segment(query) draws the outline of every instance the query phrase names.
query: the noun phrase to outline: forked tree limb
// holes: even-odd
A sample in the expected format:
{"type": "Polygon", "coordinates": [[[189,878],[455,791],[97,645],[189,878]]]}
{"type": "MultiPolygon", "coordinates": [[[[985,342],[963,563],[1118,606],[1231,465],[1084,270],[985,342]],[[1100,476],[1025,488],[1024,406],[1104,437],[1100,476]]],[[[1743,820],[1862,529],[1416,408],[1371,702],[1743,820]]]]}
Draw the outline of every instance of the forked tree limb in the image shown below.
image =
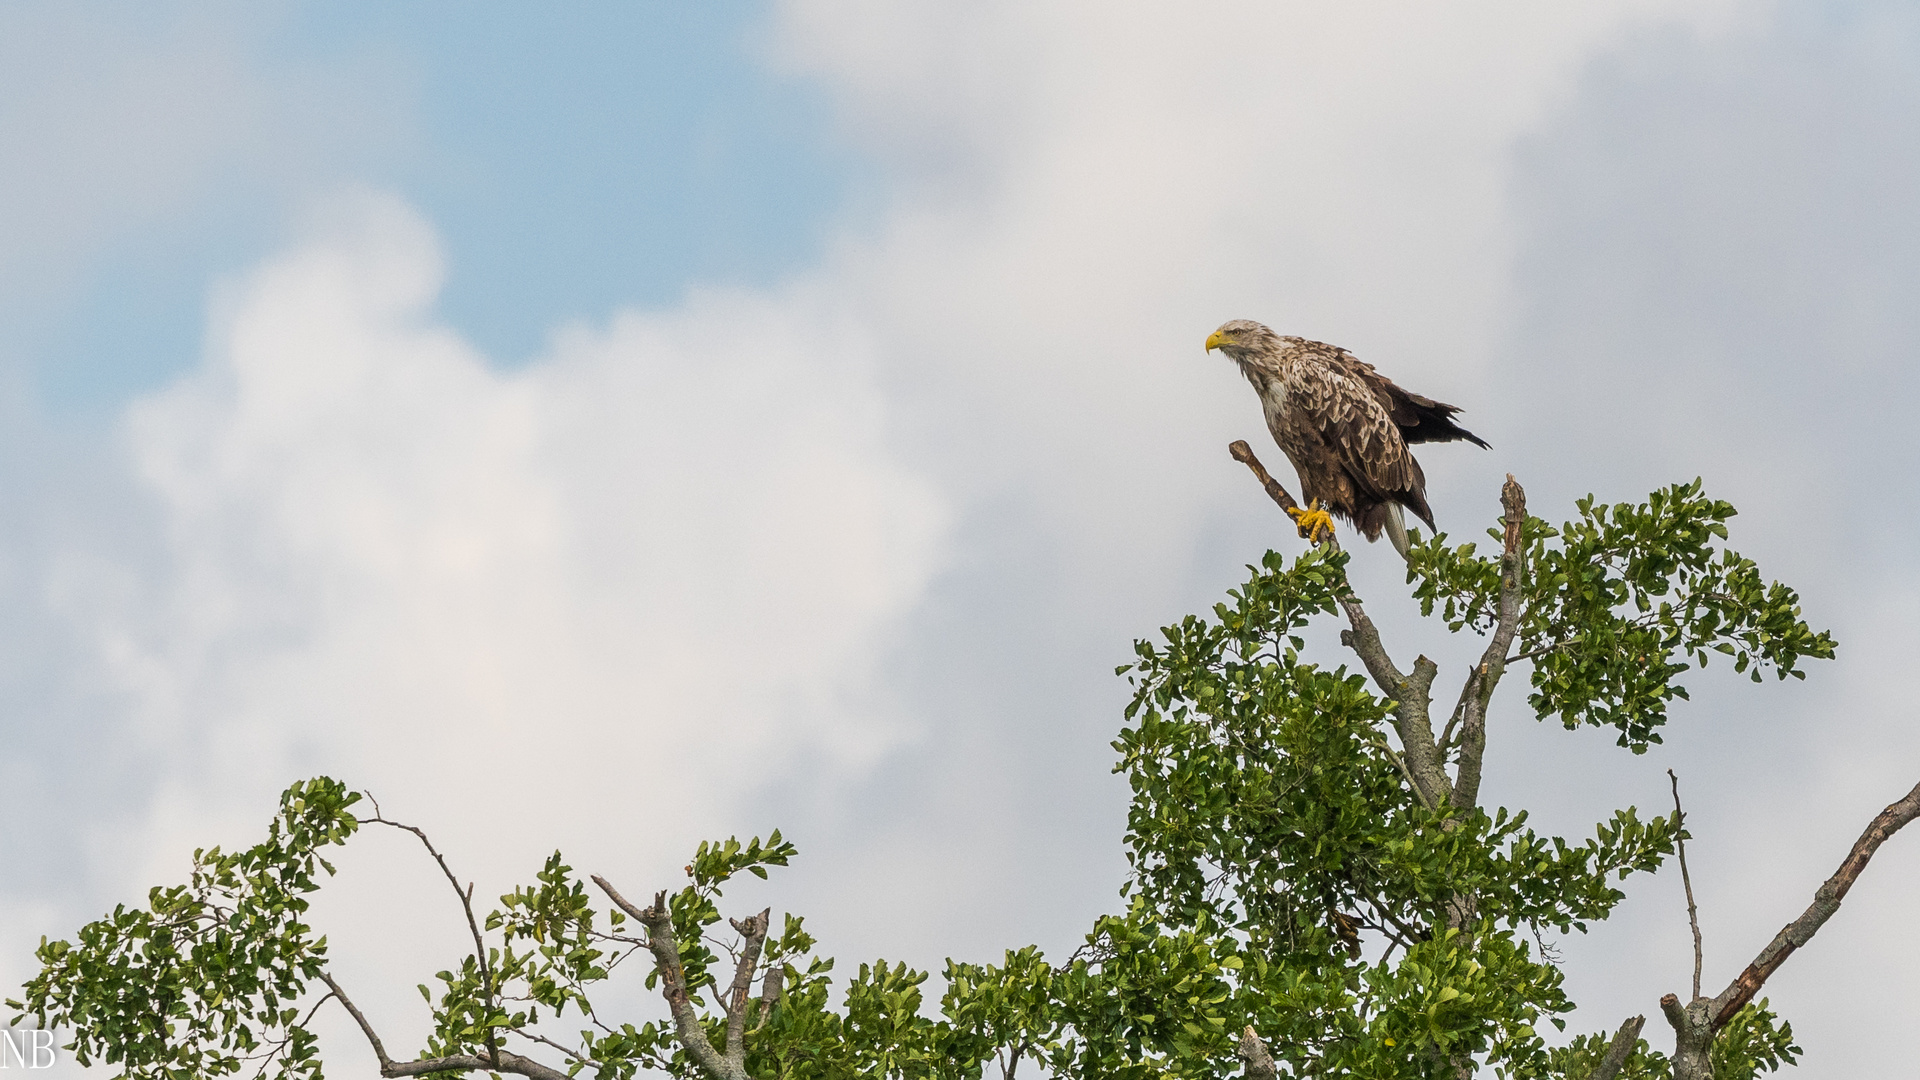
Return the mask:
{"type": "Polygon", "coordinates": [[[1756,995],[1768,979],[1796,949],[1806,944],[1823,924],[1838,910],[1841,902],[1879,847],[1892,835],[1920,815],[1920,783],[1877,815],[1858,839],[1836,872],[1817,889],[1813,902],[1802,915],[1782,929],[1735,980],[1711,1002],[1712,1026],[1716,1032],[1756,995]]]}
{"type": "Polygon", "coordinates": [[[1814,901],[1802,915],[1780,931],[1747,968],[1712,1000],[1698,996],[1685,1005],[1674,993],[1663,996],[1659,1003],[1675,1034],[1675,1051],[1672,1058],[1674,1080],[1712,1080],[1711,1045],[1717,1035],[1754,997],[1770,977],[1796,949],[1806,944],[1834,913],[1875,852],[1893,834],[1920,815],[1920,784],[1876,816],[1853,846],[1837,871],[1816,890],[1814,901]]]}
{"type": "Polygon", "coordinates": [[[696,1065],[716,1080],[744,1080],[745,1071],[712,1045],[694,1008],[664,891],[658,892],[652,905],[643,909],[627,900],[603,877],[594,874],[591,878],[617,906],[648,929],[647,947],[653,956],[663,992],[673,1018],[678,1039],[696,1065]]]}

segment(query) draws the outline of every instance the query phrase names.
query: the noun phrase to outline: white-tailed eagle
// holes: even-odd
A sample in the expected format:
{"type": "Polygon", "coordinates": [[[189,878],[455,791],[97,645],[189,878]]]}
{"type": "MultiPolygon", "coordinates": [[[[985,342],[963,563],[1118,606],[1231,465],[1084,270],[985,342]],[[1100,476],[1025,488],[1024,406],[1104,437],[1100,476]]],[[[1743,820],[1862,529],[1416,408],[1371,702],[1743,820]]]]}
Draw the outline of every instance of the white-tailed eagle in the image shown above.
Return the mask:
{"type": "Polygon", "coordinates": [[[1296,469],[1309,510],[1296,515],[1309,533],[1330,525],[1325,511],[1346,519],[1371,542],[1385,531],[1403,557],[1409,549],[1401,508],[1409,509],[1432,530],[1435,524],[1425,496],[1423,471],[1407,447],[1412,443],[1466,440],[1485,448],[1488,444],[1452,421],[1459,408],[1405,391],[1342,348],[1298,337],[1277,335],[1265,326],[1245,319],[1225,323],[1206,340],[1207,351],[1219,349],[1236,363],[1260,397],[1270,433],[1296,469]]]}

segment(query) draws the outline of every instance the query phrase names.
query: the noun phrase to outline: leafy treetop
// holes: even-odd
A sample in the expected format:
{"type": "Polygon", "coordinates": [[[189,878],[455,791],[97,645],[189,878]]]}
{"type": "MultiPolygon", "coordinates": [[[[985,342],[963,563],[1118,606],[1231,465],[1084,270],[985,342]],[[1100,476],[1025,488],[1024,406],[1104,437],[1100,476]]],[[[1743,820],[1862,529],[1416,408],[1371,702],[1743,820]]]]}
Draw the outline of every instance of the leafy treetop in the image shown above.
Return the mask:
{"type": "MultiPolygon", "coordinates": [[[[700,845],[681,886],[640,907],[597,876],[598,899],[558,852],[484,917],[449,869],[475,939],[472,951],[424,987],[434,1032],[416,1058],[396,1060],[326,968],[327,942],[301,921],[330,847],[370,824],[423,831],[352,811],[362,799],[327,777],[290,787],[265,842],[243,852],[197,851],[187,885],[151,891],[145,910],[123,908],[38,952],[44,966],[15,1007],[41,1024],[72,1030],[76,1058],[118,1065],[126,1077],[321,1076],[310,1011],[333,998],[352,1013],[387,1076],[484,1073],[624,1079],[651,1070],[688,1078],[982,1077],[988,1065],[1083,1078],[1354,1077],[1700,1077],[1626,1032],[1549,1047],[1539,1028],[1573,1009],[1547,939],[1605,920],[1624,896],[1619,883],[1660,866],[1684,835],[1681,818],[1620,807],[1579,840],[1536,833],[1524,811],[1482,807],[1477,792],[1487,704],[1509,664],[1530,663],[1534,714],[1613,728],[1636,754],[1658,740],[1682,673],[1720,653],[1741,673],[1802,676],[1801,660],[1832,656],[1833,640],[1801,620],[1796,595],[1724,545],[1732,507],[1703,497],[1698,481],[1661,490],[1639,505],[1579,503],[1579,518],[1555,529],[1530,516],[1511,482],[1491,553],[1439,537],[1414,544],[1408,580],[1425,616],[1488,643],[1436,736],[1431,702],[1437,667],[1423,657],[1403,671],[1385,649],[1346,577],[1348,555],[1327,544],[1290,559],[1270,552],[1207,618],[1190,616],[1136,647],[1117,767],[1131,784],[1124,911],[1097,919],[1080,951],[1056,964],[1031,947],[1008,950],[998,964],[947,963],[938,1004],[928,1000],[927,973],[884,961],[861,965],[835,994],[834,967],[797,916],[763,912],[720,926],[728,881],[788,864],[796,849],[780,835],[700,845]],[[667,1014],[639,1022],[602,1016],[594,994],[637,954],[667,1014]],[[1360,672],[1310,657],[1309,624],[1339,616],[1360,672]]],[[[1714,1078],[1750,1077],[1794,1061],[1791,1030],[1749,992],[1711,1033],[1714,1078]]]]}

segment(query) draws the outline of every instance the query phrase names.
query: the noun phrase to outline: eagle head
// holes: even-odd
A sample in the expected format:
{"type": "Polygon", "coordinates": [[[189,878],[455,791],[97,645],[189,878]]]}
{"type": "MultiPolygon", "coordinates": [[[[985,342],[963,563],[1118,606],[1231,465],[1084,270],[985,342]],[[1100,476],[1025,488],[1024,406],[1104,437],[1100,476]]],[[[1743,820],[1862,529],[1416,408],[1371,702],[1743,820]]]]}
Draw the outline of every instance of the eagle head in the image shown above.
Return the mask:
{"type": "Polygon", "coordinates": [[[1206,350],[1210,352],[1217,348],[1226,353],[1228,357],[1237,361],[1250,354],[1271,352],[1280,345],[1278,338],[1268,327],[1252,320],[1236,319],[1223,324],[1206,339],[1206,350]]]}

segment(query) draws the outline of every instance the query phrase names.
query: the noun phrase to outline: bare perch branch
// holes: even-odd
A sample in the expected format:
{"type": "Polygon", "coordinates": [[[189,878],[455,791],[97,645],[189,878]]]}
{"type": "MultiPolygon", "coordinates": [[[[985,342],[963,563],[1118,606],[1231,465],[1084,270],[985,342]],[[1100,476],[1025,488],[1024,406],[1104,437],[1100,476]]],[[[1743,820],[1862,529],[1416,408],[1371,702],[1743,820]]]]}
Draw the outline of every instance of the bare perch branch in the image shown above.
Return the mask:
{"type": "MultiPolygon", "coordinates": [[[[1290,515],[1301,508],[1292,495],[1266,469],[1245,440],[1237,440],[1229,445],[1230,456],[1248,466],[1272,500],[1290,515]]],[[[1341,550],[1337,540],[1330,532],[1321,543],[1336,550],[1341,550]]],[[[1299,535],[1304,539],[1309,539],[1306,529],[1299,529],[1299,535]]]]}
{"type": "Polygon", "coordinates": [[[1638,1042],[1645,1023],[1645,1015],[1630,1018],[1623,1023],[1612,1040],[1606,1053],[1586,1080],[1612,1080],[1619,1073],[1638,1042]]]}
{"type": "Polygon", "coordinates": [[[1893,834],[1920,815],[1920,783],[1901,799],[1885,808],[1867,827],[1833,876],[1820,886],[1811,905],[1800,917],[1781,930],[1730,986],[1712,1001],[1713,1027],[1716,1032],[1750,1001],[1793,951],[1807,943],[1824,923],[1839,909],[1839,904],[1879,847],[1893,834]]]}
{"type": "Polygon", "coordinates": [[[642,910],[628,901],[604,878],[594,874],[591,879],[625,912],[645,926],[648,932],[647,947],[654,957],[663,992],[674,1020],[677,1037],[692,1060],[714,1080],[744,1080],[745,1073],[712,1045],[693,1007],[664,891],[657,892],[653,905],[642,910]]]}
{"type": "Polygon", "coordinates": [[[609,883],[598,875],[594,875],[590,878],[606,892],[610,899],[629,916],[645,925],[645,910],[636,906],[626,899],[609,883]]]}
{"type": "Polygon", "coordinates": [[[1461,693],[1462,719],[1459,741],[1459,762],[1452,788],[1452,802],[1457,806],[1476,806],[1484,756],[1486,713],[1494,690],[1502,676],[1521,615],[1524,589],[1524,547],[1522,542],[1526,517],[1525,492],[1510,473],[1501,491],[1504,529],[1500,592],[1494,629],[1480,662],[1474,667],[1461,693]]]}
{"type": "Polygon", "coordinates": [[[1690,882],[1690,875],[1685,855],[1684,843],[1685,835],[1684,814],[1679,796],[1677,776],[1672,769],[1668,769],[1674,800],[1677,832],[1676,841],[1694,948],[1694,959],[1692,997],[1697,1000],[1701,994],[1703,959],[1703,943],[1697,915],[1697,908],[1690,882]]]}
{"type": "MultiPolygon", "coordinates": [[[[1341,641],[1356,653],[1381,691],[1395,704],[1395,723],[1418,800],[1430,808],[1442,804],[1451,791],[1430,725],[1430,688],[1438,668],[1424,656],[1417,658],[1411,675],[1403,674],[1391,660],[1374,625],[1357,596],[1344,584],[1337,596],[1351,628],[1341,634],[1341,641]]],[[[1272,500],[1286,512],[1300,508],[1290,493],[1271,476],[1244,440],[1236,440],[1228,446],[1231,457],[1249,467],[1272,500]]],[[[1336,538],[1329,536],[1320,542],[1335,551],[1341,550],[1336,538]]]]}

